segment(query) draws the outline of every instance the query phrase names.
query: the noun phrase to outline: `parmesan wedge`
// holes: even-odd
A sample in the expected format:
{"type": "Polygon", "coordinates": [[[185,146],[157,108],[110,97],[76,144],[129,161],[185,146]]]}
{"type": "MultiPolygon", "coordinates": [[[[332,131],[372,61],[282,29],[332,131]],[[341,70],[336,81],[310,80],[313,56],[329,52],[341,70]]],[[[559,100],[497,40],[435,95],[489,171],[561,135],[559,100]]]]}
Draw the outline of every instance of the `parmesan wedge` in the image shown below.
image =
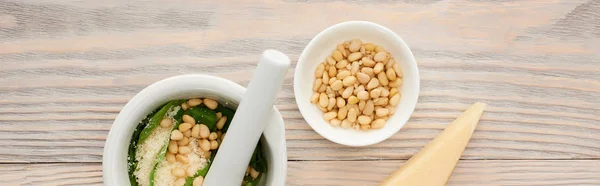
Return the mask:
{"type": "Polygon", "coordinates": [[[474,131],[485,108],[486,104],[482,103],[475,103],[454,121],[439,135],[430,142],[424,148],[405,163],[401,168],[397,170],[389,177],[379,185],[381,186],[445,186],[450,176],[462,154],[474,131]]]}

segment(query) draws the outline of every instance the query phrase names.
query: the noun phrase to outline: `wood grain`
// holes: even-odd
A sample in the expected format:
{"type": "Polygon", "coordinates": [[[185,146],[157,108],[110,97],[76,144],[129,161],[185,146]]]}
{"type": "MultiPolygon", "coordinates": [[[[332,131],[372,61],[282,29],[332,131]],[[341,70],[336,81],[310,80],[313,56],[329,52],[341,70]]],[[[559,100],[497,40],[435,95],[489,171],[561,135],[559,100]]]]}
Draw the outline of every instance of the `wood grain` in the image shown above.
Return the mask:
{"type": "MultiPolygon", "coordinates": [[[[597,174],[600,170],[600,162],[589,160],[523,160],[519,161],[509,160],[465,160],[460,161],[447,186],[475,185],[480,186],[504,185],[519,186],[540,186],[544,185],[561,186],[570,186],[574,185],[587,186],[600,185],[600,178],[597,174]]],[[[375,185],[385,178],[405,161],[383,160],[385,161],[297,161],[289,162],[287,185],[295,186],[306,185],[327,185],[334,186],[341,185],[352,186],[375,185]]],[[[50,164],[6,164],[0,167],[0,182],[6,185],[102,185],[102,169],[100,163],[54,163],[50,164]]]]}
{"type": "Polygon", "coordinates": [[[393,137],[379,144],[362,148],[350,148],[332,143],[315,133],[302,118],[295,103],[292,85],[293,67],[289,72],[276,103],[285,119],[290,171],[290,185],[331,185],[347,179],[346,185],[373,184],[400,161],[408,159],[437,134],[469,105],[477,101],[488,103],[489,106],[463,156],[465,163],[451,184],[464,185],[470,180],[475,185],[598,185],[600,152],[600,1],[594,0],[445,1],[435,0],[369,1],[215,1],[113,1],[107,2],[63,0],[50,1],[30,0],[0,0],[0,163],[1,175],[13,174],[12,169],[29,177],[0,176],[14,184],[37,185],[100,184],[100,167],[103,145],[114,118],[129,99],[146,86],[161,79],[181,74],[200,73],[215,75],[246,85],[258,60],[258,53],[267,48],[279,49],[297,60],[302,50],[314,35],[332,24],[352,20],[372,21],[388,27],[400,35],[410,46],[418,62],[422,87],[418,105],[408,124],[393,137]],[[332,179],[308,171],[327,171],[336,167],[361,167],[372,164],[383,167],[374,172],[344,174],[342,169],[334,171],[332,179]],[[43,173],[43,169],[57,169],[65,174],[43,173]],[[502,162],[521,169],[516,170],[501,166],[502,162]],[[51,163],[47,164],[20,165],[16,163],[51,163]],[[72,170],[73,166],[81,166],[82,171],[72,170]]]}

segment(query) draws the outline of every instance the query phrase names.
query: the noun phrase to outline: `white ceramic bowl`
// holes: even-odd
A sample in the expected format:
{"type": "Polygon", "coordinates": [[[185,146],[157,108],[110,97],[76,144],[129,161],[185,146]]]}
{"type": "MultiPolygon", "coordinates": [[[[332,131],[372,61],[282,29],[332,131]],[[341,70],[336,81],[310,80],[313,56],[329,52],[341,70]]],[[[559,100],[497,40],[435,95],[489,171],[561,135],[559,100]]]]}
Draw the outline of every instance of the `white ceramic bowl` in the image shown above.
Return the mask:
{"type": "Polygon", "coordinates": [[[322,136],[334,142],[345,145],[352,146],[364,146],[378,143],[390,137],[401,129],[409,119],[416,105],[419,94],[420,82],[418,68],[413,55],[407,44],[397,35],[389,29],[380,25],[371,22],[359,21],[351,21],[334,25],[321,32],[310,41],[300,56],[295,70],[294,81],[294,89],[296,101],[303,117],[314,130],[322,136]],[[383,128],[366,131],[358,131],[351,129],[344,129],[332,126],[323,119],[323,112],[310,102],[310,98],[313,94],[312,85],[315,79],[314,72],[317,66],[335,49],[337,45],[345,41],[358,38],[367,43],[373,43],[386,49],[395,58],[397,63],[402,67],[404,76],[403,80],[403,84],[400,90],[402,96],[400,102],[396,107],[396,111],[389,119],[383,128]]]}
{"type": "MultiPolygon", "coordinates": [[[[236,108],[241,99],[245,89],[241,86],[231,81],[219,77],[204,75],[183,75],[165,79],[155,83],[144,89],[131,99],[123,108],[115,120],[108,135],[104,149],[103,160],[103,174],[104,184],[108,186],[119,186],[130,185],[127,168],[127,157],[128,147],[134,130],[139,122],[150,112],[169,100],[190,98],[195,97],[206,97],[215,99],[231,108],[236,108]]],[[[268,119],[269,123],[263,133],[263,150],[268,161],[269,170],[266,176],[261,181],[260,185],[277,186],[285,185],[287,164],[287,160],[284,123],[281,115],[275,107],[272,113],[268,119]]]]}

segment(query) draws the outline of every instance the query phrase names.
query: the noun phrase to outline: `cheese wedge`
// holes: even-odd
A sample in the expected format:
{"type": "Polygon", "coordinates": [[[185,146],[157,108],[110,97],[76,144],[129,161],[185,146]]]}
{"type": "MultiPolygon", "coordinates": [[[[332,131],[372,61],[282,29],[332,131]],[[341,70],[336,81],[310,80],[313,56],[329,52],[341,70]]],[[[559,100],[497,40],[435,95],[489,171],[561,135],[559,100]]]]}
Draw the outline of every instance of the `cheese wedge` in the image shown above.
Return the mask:
{"type": "Polygon", "coordinates": [[[476,127],[486,105],[483,103],[475,103],[454,121],[440,134],[430,142],[419,152],[410,159],[399,169],[379,185],[382,186],[445,186],[457,163],[460,158],[476,127]]]}

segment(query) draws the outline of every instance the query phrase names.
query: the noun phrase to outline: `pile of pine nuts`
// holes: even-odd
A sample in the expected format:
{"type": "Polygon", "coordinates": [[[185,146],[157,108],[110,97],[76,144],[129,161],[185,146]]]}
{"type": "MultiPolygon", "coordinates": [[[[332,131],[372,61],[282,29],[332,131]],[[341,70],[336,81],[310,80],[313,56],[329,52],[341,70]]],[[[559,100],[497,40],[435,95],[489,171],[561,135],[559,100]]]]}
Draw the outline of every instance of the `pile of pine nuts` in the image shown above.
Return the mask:
{"type": "Polygon", "coordinates": [[[315,71],[315,79],[312,89],[315,93],[310,97],[310,102],[316,104],[318,108],[324,112],[323,118],[335,127],[350,128],[366,130],[382,128],[391,114],[395,113],[395,106],[399,103],[401,95],[398,89],[401,87],[403,74],[401,68],[384,48],[370,43],[364,43],[358,39],[354,39],[338,45],[336,49],[327,57],[325,61],[318,65],[315,71]]]}
{"type": "MultiPolygon", "coordinates": [[[[188,154],[193,153],[192,149],[201,150],[207,160],[210,158],[211,154],[210,150],[216,150],[219,146],[219,141],[222,141],[225,135],[220,132],[227,120],[227,116],[223,116],[219,111],[217,114],[217,132],[210,132],[209,126],[202,124],[197,124],[194,118],[189,115],[183,115],[182,118],[183,123],[180,124],[177,129],[172,131],[170,135],[170,139],[167,151],[166,158],[168,162],[173,163],[177,161],[185,165],[189,163],[188,158],[188,154]],[[198,148],[192,148],[190,141],[194,141],[198,148]]],[[[204,105],[213,110],[217,108],[218,104],[216,101],[208,98],[203,99],[193,98],[182,104],[180,108],[186,110],[204,103],[204,105]]],[[[185,176],[189,177],[194,176],[199,167],[188,166],[187,170],[179,167],[172,170],[172,174],[177,177],[182,179],[178,179],[178,181],[182,180],[185,181],[185,176]]],[[[173,118],[164,118],[160,123],[160,127],[170,128],[173,124],[173,118]]],[[[201,175],[194,180],[194,186],[198,185],[202,185],[203,179],[201,175]]]]}

